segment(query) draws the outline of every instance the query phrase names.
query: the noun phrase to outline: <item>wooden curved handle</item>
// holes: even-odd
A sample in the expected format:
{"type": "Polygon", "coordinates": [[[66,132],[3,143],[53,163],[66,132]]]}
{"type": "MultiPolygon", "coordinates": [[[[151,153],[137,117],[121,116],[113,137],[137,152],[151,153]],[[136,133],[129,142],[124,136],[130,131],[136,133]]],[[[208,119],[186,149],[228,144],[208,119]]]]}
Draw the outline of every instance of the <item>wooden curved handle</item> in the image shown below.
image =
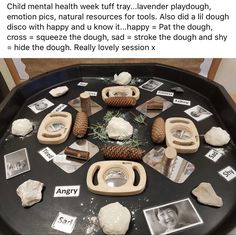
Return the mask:
{"type": "Polygon", "coordinates": [[[109,99],[109,96],[107,95],[110,89],[110,87],[107,87],[103,89],[102,92],[102,98],[104,102],[108,97],[109,99]]]}
{"type": "Polygon", "coordinates": [[[100,169],[100,165],[98,163],[94,163],[96,164],[91,165],[87,173],[86,181],[88,189],[91,191],[96,193],[98,191],[96,190],[99,186],[99,182],[98,181],[98,185],[94,185],[93,180],[94,175],[97,170],[100,169]]]}
{"type": "Polygon", "coordinates": [[[130,85],[130,89],[131,89],[133,94],[132,97],[134,97],[137,101],[140,97],[140,91],[137,87],[131,86],[130,85]]]}
{"type": "Polygon", "coordinates": [[[137,171],[139,175],[139,180],[140,178],[139,184],[136,186],[134,186],[135,188],[136,193],[140,193],[144,191],[146,184],[147,176],[146,178],[146,173],[144,167],[140,164],[134,163],[133,169],[137,171]]]}

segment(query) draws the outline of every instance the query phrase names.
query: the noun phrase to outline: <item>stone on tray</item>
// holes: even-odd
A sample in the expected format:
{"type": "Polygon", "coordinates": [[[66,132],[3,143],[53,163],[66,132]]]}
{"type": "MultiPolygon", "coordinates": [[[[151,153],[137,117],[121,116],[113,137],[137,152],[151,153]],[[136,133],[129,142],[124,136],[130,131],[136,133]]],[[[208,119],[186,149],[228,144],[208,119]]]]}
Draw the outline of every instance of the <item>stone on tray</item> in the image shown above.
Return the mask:
{"type": "Polygon", "coordinates": [[[58,97],[63,95],[69,90],[67,86],[61,86],[59,87],[58,87],[49,91],[50,94],[54,97],[58,97]]]}
{"type": "Polygon", "coordinates": [[[131,124],[127,121],[122,118],[118,117],[113,117],[108,123],[108,124],[106,128],[106,132],[109,138],[117,140],[122,140],[130,138],[133,134],[133,128],[131,124]]]}
{"type": "Polygon", "coordinates": [[[175,87],[171,88],[171,92],[172,91],[179,93],[184,93],[184,90],[180,87],[175,87]]]}
{"type": "Polygon", "coordinates": [[[21,198],[23,208],[24,207],[28,207],[33,205],[41,201],[42,197],[42,191],[44,184],[38,181],[33,180],[29,179],[20,185],[16,190],[17,195],[21,198]]]}
{"type": "Polygon", "coordinates": [[[213,146],[222,146],[226,144],[230,141],[230,136],[226,131],[219,127],[212,127],[204,136],[206,143],[207,143],[213,146]]]}
{"type": "Polygon", "coordinates": [[[222,198],[217,195],[213,188],[211,184],[206,182],[202,182],[199,186],[192,190],[192,194],[197,197],[197,200],[201,203],[206,205],[218,207],[222,207],[223,205],[223,203],[222,198]]]}
{"type": "Polygon", "coordinates": [[[101,208],[98,215],[99,222],[100,226],[105,234],[114,234],[119,235],[126,234],[127,230],[128,230],[131,218],[131,216],[130,212],[126,207],[122,206],[119,202],[114,202],[116,203],[111,203],[101,208]]]}
{"type": "Polygon", "coordinates": [[[117,84],[122,85],[126,85],[130,83],[132,77],[130,73],[126,72],[121,72],[119,75],[115,74],[114,77],[114,82],[117,84]]]}
{"type": "Polygon", "coordinates": [[[33,123],[29,121],[30,120],[23,118],[25,119],[19,119],[15,120],[12,124],[11,132],[13,135],[20,136],[25,136],[33,130],[33,123]]]}

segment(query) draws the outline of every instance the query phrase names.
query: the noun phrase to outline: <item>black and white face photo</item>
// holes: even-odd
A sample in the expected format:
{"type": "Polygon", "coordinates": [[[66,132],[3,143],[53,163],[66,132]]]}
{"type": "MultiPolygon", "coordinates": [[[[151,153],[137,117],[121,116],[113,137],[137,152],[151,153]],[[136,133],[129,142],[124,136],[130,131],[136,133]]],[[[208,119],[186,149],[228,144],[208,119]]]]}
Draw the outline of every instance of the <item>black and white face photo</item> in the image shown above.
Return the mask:
{"type": "Polygon", "coordinates": [[[37,114],[54,105],[53,103],[45,98],[43,99],[42,99],[27,106],[33,111],[33,112],[37,114]]]}
{"type": "Polygon", "coordinates": [[[213,114],[207,110],[199,105],[197,105],[189,109],[185,110],[185,114],[186,113],[191,117],[197,121],[201,121],[207,118],[213,114]]]}
{"type": "Polygon", "coordinates": [[[8,179],[18,175],[28,171],[30,170],[30,168],[27,151],[26,148],[24,148],[5,155],[4,156],[5,163],[6,179],[8,179]]]}
{"type": "Polygon", "coordinates": [[[149,91],[153,91],[155,90],[163,84],[163,83],[153,79],[151,79],[149,80],[140,86],[138,86],[142,89],[149,91]]]}
{"type": "Polygon", "coordinates": [[[202,220],[190,200],[191,199],[184,199],[179,201],[170,203],[164,205],[158,206],[152,208],[146,209],[143,211],[151,233],[152,235],[163,234],[168,234],[188,228],[194,226],[198,225],[203,223],[202,220]]]}

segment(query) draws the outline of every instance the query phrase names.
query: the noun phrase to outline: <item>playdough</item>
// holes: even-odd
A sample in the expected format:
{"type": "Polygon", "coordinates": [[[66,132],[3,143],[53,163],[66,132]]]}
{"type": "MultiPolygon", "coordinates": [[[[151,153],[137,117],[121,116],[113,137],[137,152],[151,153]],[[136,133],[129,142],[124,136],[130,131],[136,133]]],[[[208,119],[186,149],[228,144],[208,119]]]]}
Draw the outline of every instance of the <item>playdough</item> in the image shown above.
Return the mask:
{"type": "Polygon", "coordinates": [[[226,131],[219,127],[212,127],[204,136],[206,143],[207,143],[213,146],[222,146],[226,144],[230,141],[230,136],[226,131]]]}
{"type": "Polygon", "coordinates": [[[14,135],[21,136],[25,136],[33,130],[33,126],[32,122],[31,122],[27,119],[23,118],[25,119],[19,119],[15,120],[12,124],[11,133],[14,135]]]}
{"type": "Polygon", "coordinates": [[[117,140],[122,140],[130,138],[133,134],[133,128],[131,124],[127,121],[122,118],[113,117],[109,122],[106,128],[106,132],[109,138],[117,140]]]}
{"type": "Polygon", "coordinates": [[[128,230],[131,217],[131,215],[128,209],[120,204],[119,202],[115,202],[107,205],[101,208],[98,215],[99,223],[102,229],[105,234],[115,234],[117,235],[126,234],[127,230],[128,230]]]}
{"type": "Polygon", "coordinates": [[[115,74],[114,77],[114,82],[117,84],[122,85],[126,85],[130,83],[132,77],[130,73],[126,72],[121,72],[119,75],[115,74]]]}

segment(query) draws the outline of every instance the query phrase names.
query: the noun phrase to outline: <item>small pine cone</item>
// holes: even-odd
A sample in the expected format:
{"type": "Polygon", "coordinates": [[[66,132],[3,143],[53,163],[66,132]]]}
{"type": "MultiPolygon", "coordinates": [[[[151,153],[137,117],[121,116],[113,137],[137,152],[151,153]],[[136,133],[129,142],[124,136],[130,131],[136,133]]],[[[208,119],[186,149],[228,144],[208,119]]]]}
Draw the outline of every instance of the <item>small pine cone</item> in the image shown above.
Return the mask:
{"type": "Polygon", "coordinates": [[[115,107],[128,107],[135,106],[136,104],[136,99],[133,97],[121,97],[115,96],[117,97],[110,97],[106,99],[105,98],[105,102],[108,106],[115,107]]]}
{"type": "Polygon", "coordinates": [[[153,142],[156,143],[160,143],[164,141],[165,137],[165,122],[162,117],[157,117],[154,121],[152,126],[151,137],[153,142]]]}
{"type": "Polygon", "coordinates": [[[80,138],[84,137],[87,131],[88,125],[88,118],[86,113],[84,112],[78,112],[76,116],[75,122],[73,128],[73,133],[76,137],[80,138]]]}
{"type": "Polygon", "coordinates": [[[130,147],[126,146],[113,145],[109,145],[102,148],[101,150],[105,158],[106,159],[115,160],[128,160],[137,161],[141,160],[145,153],[145,151],[139,148],[130,147]]]}

